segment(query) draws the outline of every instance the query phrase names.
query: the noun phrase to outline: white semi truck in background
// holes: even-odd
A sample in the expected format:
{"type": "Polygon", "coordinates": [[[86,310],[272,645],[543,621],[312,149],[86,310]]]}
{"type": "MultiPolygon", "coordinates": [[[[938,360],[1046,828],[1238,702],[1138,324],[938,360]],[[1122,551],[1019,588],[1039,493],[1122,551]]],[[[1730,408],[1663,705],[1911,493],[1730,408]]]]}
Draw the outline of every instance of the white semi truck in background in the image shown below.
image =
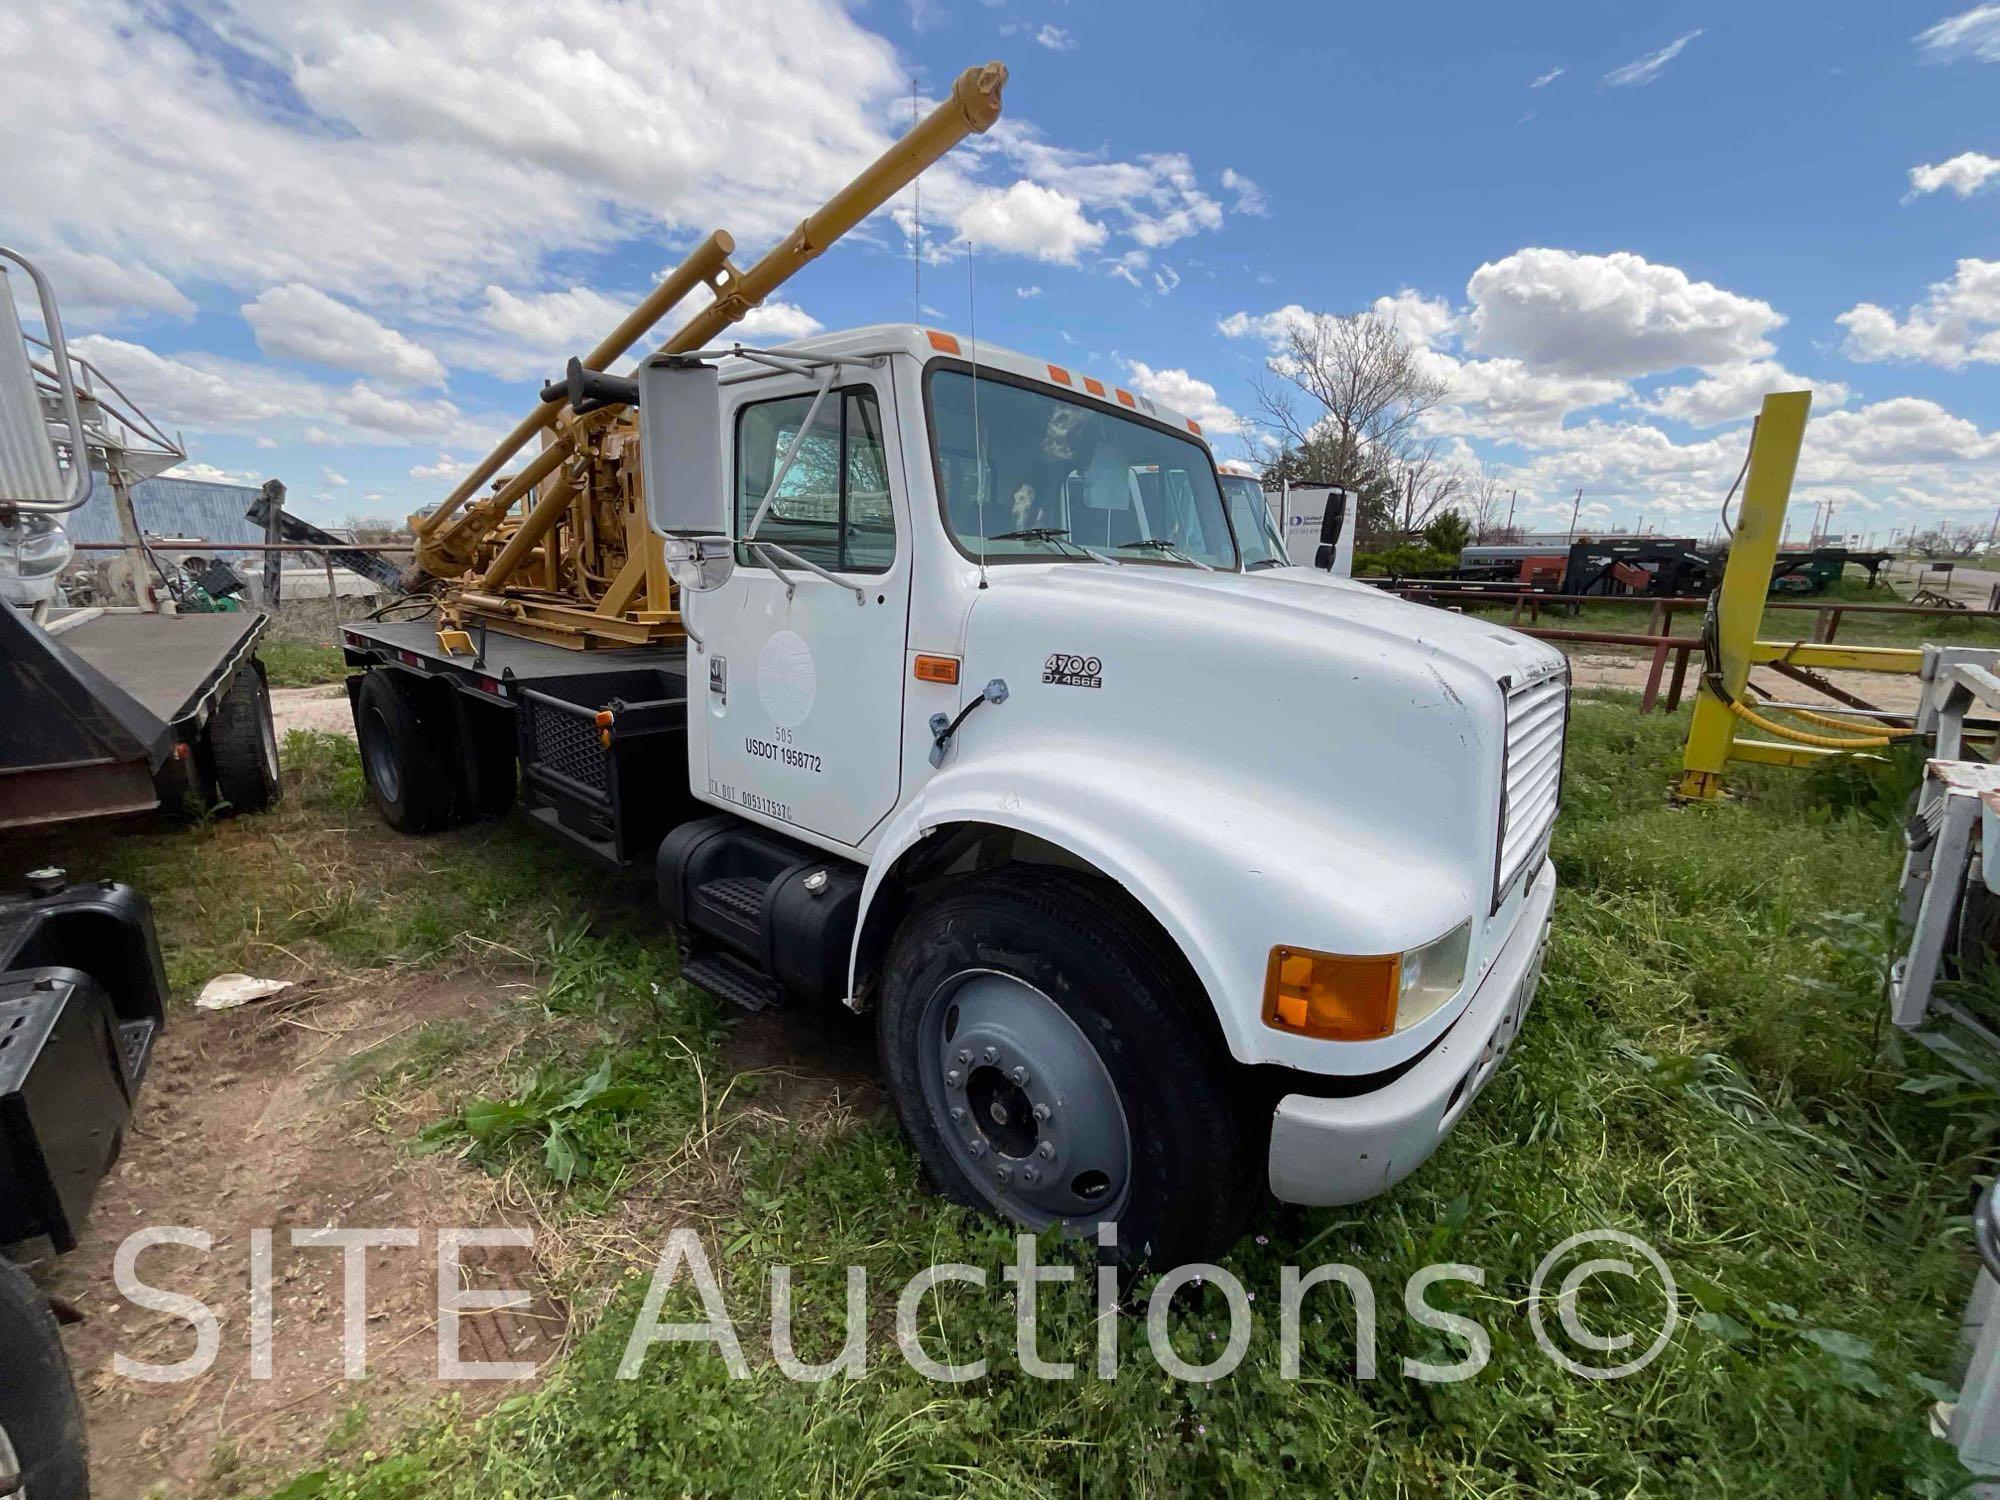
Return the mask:
{"type": "Polygon", "coordinates": [[[1255,477],[1224,471],[1218,477],[1233,525],[1243,546],[1246,568],[1285,566],[1315,569],[1339,578],[1352,577],[1356,516],[1349,491],[1343,486],[1287,486],[1268,492],[1255,477]]]}
{"type": "Polygon", "coordinates": [[[1168,1263],[1226,1247],[1262,1191],[1302,1205],[1352,1203],[1387,1189],[1426,1159],[1507,1055],[1534,992],[1555,884],[1546,850],[1559,799],[1569,680],[1556,651],[1510,630],[1256,562],[1279,554],[1273,529],[1235,521],[1197,423],[1084,373],[926,328],[890,324],[785,345],[652,356],[631,382],[590,376],[588,402],[636,404],[646,516],[664,545],[684,641],[584,651],[482,629],[475,640],[420,620],[343,626],[366,783],[386,819],[416,834],[523,802],[532,818],[607,867],[652,867],[691,982],[746,1007],[834,1003],[874,1015],[883,1069],[905,1131],[943,1191],[1033,1227],[1116,1225],[1123,1254],[1168,1263]]]}

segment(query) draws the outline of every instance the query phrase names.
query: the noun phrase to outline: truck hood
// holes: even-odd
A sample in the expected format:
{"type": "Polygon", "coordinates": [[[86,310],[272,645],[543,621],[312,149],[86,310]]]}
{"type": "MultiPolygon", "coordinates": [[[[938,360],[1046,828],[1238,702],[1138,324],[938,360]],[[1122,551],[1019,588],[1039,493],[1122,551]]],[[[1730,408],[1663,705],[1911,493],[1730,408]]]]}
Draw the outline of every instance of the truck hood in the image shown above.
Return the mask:
{"type": "MultiPolygon", "coordinates": [[[[1356,955],[1407,951],[1473,921],[1472,966],[1478,972],[1497,950],[1521,900],[1522,881],[1497,886],[1510,692],[1535,692],[1563,663],[1552,647],[1496,625],[1399,600],[1355,584],[1278,569],[1247,575],[1180,568],[1070,564],[993,567],[965,622],[964,679],[970,691],[998,677],[1010,689],[1003,703],[968,716],[944,770],[920,802],[995,808],[995,815],[1112,868],[1096,851],[1115,848],[1127,886],[1148,896],[1169,931],[1195,933],[1189,952],[1220,946],[1235,955],[1210,981],[1252,1007],[1274,943],[1356,955]]],[[[1246,1046],[1266,1057],[1277,1033],[1252,1026],[1246,1046]]]]}

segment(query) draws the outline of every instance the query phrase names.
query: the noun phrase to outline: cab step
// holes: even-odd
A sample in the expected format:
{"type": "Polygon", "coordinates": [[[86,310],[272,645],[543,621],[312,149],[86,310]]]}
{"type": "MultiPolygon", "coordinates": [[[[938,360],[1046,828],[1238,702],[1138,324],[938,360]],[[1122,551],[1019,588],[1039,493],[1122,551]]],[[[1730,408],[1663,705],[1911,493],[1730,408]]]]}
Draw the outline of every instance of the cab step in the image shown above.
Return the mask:
{"type": "Polygon", "coordinates": [[[779,1007],[782,995],[775,983],[743,961],[726,952],[710,951],[684,958],[680,974],[688,983],[748,1012],[755,1014],[779,1007]]]}

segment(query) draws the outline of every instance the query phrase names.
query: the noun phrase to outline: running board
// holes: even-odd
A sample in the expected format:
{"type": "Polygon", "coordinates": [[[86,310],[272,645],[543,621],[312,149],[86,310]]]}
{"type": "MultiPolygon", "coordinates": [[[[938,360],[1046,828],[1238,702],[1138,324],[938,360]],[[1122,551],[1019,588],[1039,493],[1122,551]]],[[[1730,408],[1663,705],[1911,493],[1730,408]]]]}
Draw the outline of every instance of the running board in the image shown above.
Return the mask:
{"type": "Polygon", "coordinates": [[[753,1014],[776,1008],[781,1004],[781,994],[776,984],[743,961],[726,952],[711,951],[683,958],[680,976],[689,983],[742,1010],[753,1014]]]}

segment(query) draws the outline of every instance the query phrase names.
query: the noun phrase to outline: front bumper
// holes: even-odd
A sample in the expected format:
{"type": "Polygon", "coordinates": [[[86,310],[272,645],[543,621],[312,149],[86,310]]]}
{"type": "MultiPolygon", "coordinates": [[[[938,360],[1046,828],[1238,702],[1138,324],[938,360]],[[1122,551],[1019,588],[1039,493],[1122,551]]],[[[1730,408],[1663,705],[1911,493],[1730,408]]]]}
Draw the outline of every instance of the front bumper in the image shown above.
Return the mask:
{"type": "Polygon", "coordinates": [[[1539,980],[1555,890],[1554,867],[1546,862],[1532,884],[1516,926],[1456,1023],[1414,1067],[1387,1086],[1366,1095],[1340,1098],[1287,1094],[1277,1104],[1269,1148],[1268,1173],[1272,1193],[1282,1201],[1314,1206],[1349,1204],[1383,1193],[1425,1161],[1498,1068],[1518,1032],[1539,980]]]}

